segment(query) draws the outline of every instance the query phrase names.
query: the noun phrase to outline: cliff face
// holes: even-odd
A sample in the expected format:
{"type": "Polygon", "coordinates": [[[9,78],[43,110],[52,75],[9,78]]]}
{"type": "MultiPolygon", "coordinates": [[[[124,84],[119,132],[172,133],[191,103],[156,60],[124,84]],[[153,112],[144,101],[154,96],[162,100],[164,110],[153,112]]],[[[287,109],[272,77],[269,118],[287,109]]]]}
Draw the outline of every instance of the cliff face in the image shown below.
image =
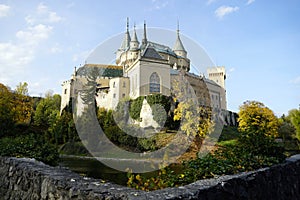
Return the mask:
{"type": "Polygon", "coordinates": [[[63,168],[51,167],[31,159],[11,158],[0,157],[0,199],[25,199],[36,200],[45,199],[49,200],[82,199],[170,199],[290,199],[300,199],[300,155],[296,155],[287,159],[285,163],[251,172],[228,176],[223,176],[216,179],[201,180],[183,187],[175,188],[168,188],[161,190],[150,192],[139,191],[125,187],[95,179],[81,177],[77,174],[63,168]]]}

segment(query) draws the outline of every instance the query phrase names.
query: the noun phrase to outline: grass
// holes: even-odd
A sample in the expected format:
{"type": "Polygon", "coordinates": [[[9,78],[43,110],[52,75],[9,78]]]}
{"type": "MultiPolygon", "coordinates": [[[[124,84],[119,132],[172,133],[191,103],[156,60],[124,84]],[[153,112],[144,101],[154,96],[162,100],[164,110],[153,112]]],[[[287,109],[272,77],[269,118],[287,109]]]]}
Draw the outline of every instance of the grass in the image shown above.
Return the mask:
{"type": "Polygon", "coordinates": [[[223,141],[216,143],[220,146],[228,146],[226,147],[235,146],[237,143],[237,139],[232,139],[230,140],[223,141]]]}

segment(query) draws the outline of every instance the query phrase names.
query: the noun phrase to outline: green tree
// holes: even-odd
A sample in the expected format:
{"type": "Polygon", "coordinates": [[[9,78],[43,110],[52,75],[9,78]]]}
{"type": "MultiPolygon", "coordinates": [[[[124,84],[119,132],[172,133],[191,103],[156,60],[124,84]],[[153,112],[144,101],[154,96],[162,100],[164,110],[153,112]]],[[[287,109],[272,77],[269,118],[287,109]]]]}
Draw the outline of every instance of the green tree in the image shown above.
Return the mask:
{"type": "Polygon", "coordinates": [[[20,82],[17,86],[15,90],[15,93],[17,94],[26,95],[27,97],[28,93],[28,83],[26,82],[22,82],[24,83],[20,82]]]}
{"type": "Polygon", "coordinates": [[[44,126],[49,127],[52,121],[53,123],[57,117],[58,114],[59,116],[60,107],[60,103],[61,99],[60,95],[56,94],[52,96],[48,96],[40,101],[37,106],[36,111],[34,117],[34,123],[39,126],[44,126]]]}
{"type": "Polygon", "coordinates": [[[291,123],[294,127],[296,131],[296,137],[299,141],[300,139],[300,108],[298,109],[294,109],[289,111],[288,119],[289,119],[291,123]]]}
{"type": "Polygon", "coordinates": [[[0,137],[5,135],[11,132],[11,130],[14,126],[15,121],[14,120],[15,116],[13,110],[13,95],[9,90],[7,87],[0,83],[0,137]]]}
{"type": "Polygon", "coordinates": [[[246,101],[240,108],[238,121],[239,123],[239,130],[242,132],[251,133],[249,132],[256,133],[261,133],[267,136],[271,136],[276,137],[278,136],[279,121],[275,115],[274,115],[273,111],[264,105],[263,103],[255,101],[246,101]]]}
{"type": "Polygon", "coordinates": [[[28,97],[28,85],[26,82],[22,83],[20,82],[18,86],[17,86],[13,95],[14,99],[14,103],[15,121],[18,123],[24,123],[29,124],[31,120],[31,116],[33,111],[33,97],[32,99],[29,95],[28,97]]]}

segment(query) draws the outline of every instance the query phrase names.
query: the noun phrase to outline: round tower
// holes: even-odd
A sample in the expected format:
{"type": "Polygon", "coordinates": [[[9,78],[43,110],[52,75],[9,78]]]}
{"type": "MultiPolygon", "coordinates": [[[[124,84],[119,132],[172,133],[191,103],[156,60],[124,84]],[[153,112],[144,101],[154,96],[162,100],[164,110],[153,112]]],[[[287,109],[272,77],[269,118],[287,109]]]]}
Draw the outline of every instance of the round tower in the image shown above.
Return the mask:
{"type": "Polygon", "coordinates": [[[139,47],[139,43],[136,32],[135,26],[134,24],[133,36],[130,42],[130,50],[136,51],[136,49],[137,51],[139,47]]]}
{"type": "Polygon", "coordinates": [[[184,58],[187,58],[187,51],[186,51],[180,38],[179,27],[179,26],[178,24],[177,31],[177,37],[173,50],[176,55],[184,58]]]}

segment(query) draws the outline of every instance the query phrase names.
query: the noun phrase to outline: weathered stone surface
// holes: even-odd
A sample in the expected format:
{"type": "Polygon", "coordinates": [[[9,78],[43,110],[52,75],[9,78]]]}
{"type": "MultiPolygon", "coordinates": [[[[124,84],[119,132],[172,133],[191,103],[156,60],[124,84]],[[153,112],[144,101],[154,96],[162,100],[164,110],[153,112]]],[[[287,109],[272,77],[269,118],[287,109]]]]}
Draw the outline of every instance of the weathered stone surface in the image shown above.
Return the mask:
{"type": "Polygon", "coordinates": [[[176,188],[168,188],[161,190],[150,192],[139,191],[111,183],[102,183],[101,180],[81,177],[77,174],[66,169],[57,167],[51,167],[32,159],[10,158],[0,157],[0,199],[20,199],[41,200],[45,199],[50,200],[66,200],[71,199],[82,200],[89,199],[104,200],[127,199],[129,200],[152,199],[158,200],[163,199],[175,200],[180,199],[229,199],[289,199],[300,199],[300,155],[289,157],[285,163],[251,172],[240,173],[236,175],[224,176],[215,179],[201,180],[185,186],[176,188]]]}

